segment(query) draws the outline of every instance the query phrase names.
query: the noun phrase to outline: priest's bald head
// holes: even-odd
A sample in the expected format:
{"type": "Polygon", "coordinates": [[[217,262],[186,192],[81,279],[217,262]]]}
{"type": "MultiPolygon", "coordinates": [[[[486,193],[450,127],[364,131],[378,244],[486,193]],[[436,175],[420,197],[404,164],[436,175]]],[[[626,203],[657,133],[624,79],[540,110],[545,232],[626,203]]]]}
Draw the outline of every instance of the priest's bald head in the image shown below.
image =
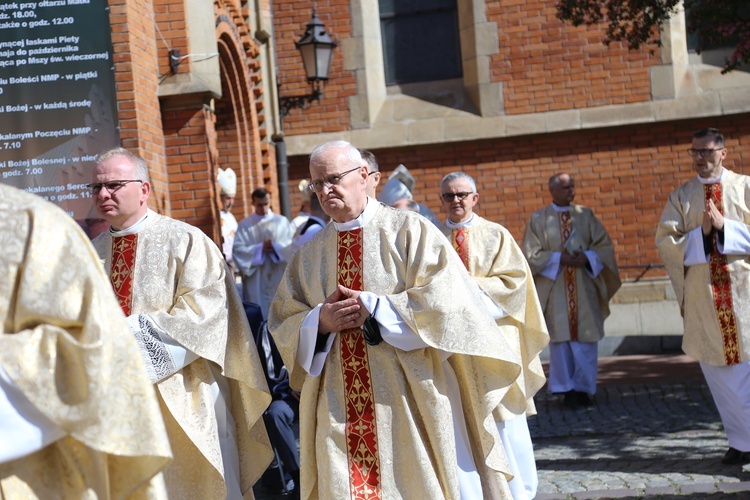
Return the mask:
{"type": "Polygon", "coordinates": [[[145,160],[137,154],[121,147],[117,147],[101,153],[97,159],[97,164],[93,172],[93,181],[89,186],[95,201],[96,208],[101,218],[107,220],[116,231],[128,228],[144,217],[148,209],[147,203],[150,192],[150,185],[147,166],[145,160]]]}
{"type": "Polygon", "coordinates": [[[368,168],[359,151],[347,141],[332,141],[317,146],[310,155],[310,172],[311,180],[310,185],[317,196],[324,212],[335,221],[340,223],[354,220],[363,212],[367,202],[367,191],[368,168]]]}

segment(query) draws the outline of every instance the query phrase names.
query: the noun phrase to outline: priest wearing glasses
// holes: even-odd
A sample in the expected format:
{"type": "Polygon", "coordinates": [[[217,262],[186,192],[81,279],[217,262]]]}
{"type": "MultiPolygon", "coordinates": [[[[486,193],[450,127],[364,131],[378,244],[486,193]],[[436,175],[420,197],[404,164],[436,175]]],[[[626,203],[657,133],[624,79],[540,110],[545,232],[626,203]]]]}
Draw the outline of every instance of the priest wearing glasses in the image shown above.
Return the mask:
{"type": "Polygon", "coordinates": [[[750,177],[726,169],[722,164],[728,155],[724,135],[714,127],[695,131],[689,151],[695,176],[670,194],[656,233],[656,243],[672,283],[684,320],[683,350],[699,362],[721,417],[730,447],[721,460],[725,464],[750,464],[750,315],[748,311],[750,283],[750,205],[750,177]]]}
{"type": "Polygon", "coordinates": [[[290,374],[291,387],[302,391],[300,413],[301,478],[302,498],[508,498],[509,464],[492,414],[520,373],[520,364],[488,310],[481,305],[481,293],[442,234],[432,223],[412,212],[391,208],[367,196],[368,169],[358,150],[346,141],[335,141],[316,146],[310,157],[310,184],[332,222],[316,234],[290,261],[271,307],[269,327],[290,374]]]}
{"type": "Polygon", "coordinates": [[[99,215],[111,223],[111,229],[93,240],[131,331],[139,346],[149,377],[155,386],[175,461],[163,472],[169,498],[241,498],[252,494],[252,486],[271,461],[272,453],[261,416],[271,400],[241,300],[227,271],[228,267],[218,246],[197,228],[151,211],[147,204],[151,189],[146,162],[137,154],[123,148],[115,148],[99,155],[90,187],[99,215]]]}
{"type": "Polygon", "coordinates": [[[505,334],[505,339],[522,362],[522,373],[495,412],[498,428],[509,458],[514,477],[509,484],[514,500],[534,498],[537,490],[538,478],[531,438],[526,417],[536,415],[533,397],[546,381],[539,355],[549,342],[549,337],[530,269],[520,248],[509,231],[501,225],[483,218],[474,212],[479,196],[474,179],[466,173],[458,171],[447,174],[440,184],[441,200],[447,217],[440,228],[450,241],[467,270],[476,281],[482,292],[482,299],[505,334]]]}

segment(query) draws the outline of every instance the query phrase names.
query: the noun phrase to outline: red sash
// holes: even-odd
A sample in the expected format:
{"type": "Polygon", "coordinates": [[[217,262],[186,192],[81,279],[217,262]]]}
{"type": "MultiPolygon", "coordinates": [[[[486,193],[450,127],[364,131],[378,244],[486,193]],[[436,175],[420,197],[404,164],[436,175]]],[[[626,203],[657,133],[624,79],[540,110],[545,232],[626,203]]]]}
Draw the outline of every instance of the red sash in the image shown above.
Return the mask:
{"type": "MultiPolygon", "coordinates": [[[[373,499],[381,497],[380,474],[375,408],[367,350],[362,328],[355,328],[340,332],[341,360],[345,394],[346,416],[345,429],[350,482],[351,499],[373,499]]],[[[359,291],[363,290],[362,256],[363,250],[362,229],[338,232],[338,283],[348,288],[359,291]]]]}
{"type": "Polygon", "coordinates": [[[115,294],[122,309],[126,316],[130,315],[132,311],[132,283],[135,265],[138,234],[133,234],[120,237],[114,237],[112,247],[112,262],[110,274],[110,280],[115,294]]]}
{"type": "MultiPolygon", "coordinates": [[[[731,289],[731,281],[728,269],[726,256],[718,251],[715,235],[712,235],[712,248],[709,265],[714,302],[714,306],[722,335],[725,362],[728,366],[740,363],[738,334],[735,315],[733,308],[733,299],[731,289]]],[[[712,200],[719,211],[723,214],[722,191],[721,183],[704,185],[705,201],[712,200]]]]}
{"type": "Polygon", "coordinates": [[[452,230],[452,243],[454,248],[467,270],[470,271],[469,256],[469,233],[468,228],[458,228],[452,230]]]}
{"type": "MultiPolygon", "coordinates": [[[[564,265],[563,268],[568,316],[570,338],[573,342],[578,340],[578,318],[577,295],[576,267],[564,265]]],[[[563,249],[572,231],[572,220],[569,212],[559,212],[563,249]]]]}

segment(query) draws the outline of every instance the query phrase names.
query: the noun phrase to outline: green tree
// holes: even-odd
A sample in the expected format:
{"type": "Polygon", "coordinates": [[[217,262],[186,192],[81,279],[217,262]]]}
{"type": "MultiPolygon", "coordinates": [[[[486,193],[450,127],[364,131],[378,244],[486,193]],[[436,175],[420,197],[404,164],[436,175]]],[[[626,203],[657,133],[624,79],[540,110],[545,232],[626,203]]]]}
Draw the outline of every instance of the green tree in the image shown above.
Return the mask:
{"type": "MultiPolygon", "coordinates": [[[[614,41],[626,43],[629,49],[636,50],[643,45],[652,44],[661,45],[659,29],[679,7],[680,0],[558,0],[557,9],[557,18],[571,23],[575,26],[606,24],[606,32],[603,42],[607,45],[614,41]]],[[[734,47],[732,55],[725,59],[724,73],[734,70],[742,64],[750,62],[750,2],[746,0],[684,0],[688,33],[698,35],[698,52],[718,47],[734,47]]]]}

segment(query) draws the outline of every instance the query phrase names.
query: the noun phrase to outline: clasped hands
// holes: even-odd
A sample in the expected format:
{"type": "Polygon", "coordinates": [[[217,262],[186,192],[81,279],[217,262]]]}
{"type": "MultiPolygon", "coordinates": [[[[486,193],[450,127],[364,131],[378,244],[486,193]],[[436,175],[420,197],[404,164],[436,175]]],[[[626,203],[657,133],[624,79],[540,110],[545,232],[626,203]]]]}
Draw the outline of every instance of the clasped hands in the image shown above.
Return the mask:
{"type": "Polygon", "coordinates": [[[318,325],[318,332],[322,334],[329,333],[336,333],[348,329],[361,327],[365,321],[369,316],[369,312],[360,299],[360,292],[347,288],[342,285],[338,285],[336,290],[326,298],[321,308],[318,325]]]}
{"type": "Polygon", "coordinates": [[[574,267],[584,267],[589,263],[588,258],[583,250],[579,250],[575,251],[571,254],[566,250],[561,253],[560,262],[563,265],[574,267]]]}
{"type": "Polygon", "coordinates": [[[705,206],[703,214],[702,229],[703,236],[708,236],[714,228],[719,231],[723,230],[724,224],[724,218],[712,200],[709,199],[705,206]]]}

